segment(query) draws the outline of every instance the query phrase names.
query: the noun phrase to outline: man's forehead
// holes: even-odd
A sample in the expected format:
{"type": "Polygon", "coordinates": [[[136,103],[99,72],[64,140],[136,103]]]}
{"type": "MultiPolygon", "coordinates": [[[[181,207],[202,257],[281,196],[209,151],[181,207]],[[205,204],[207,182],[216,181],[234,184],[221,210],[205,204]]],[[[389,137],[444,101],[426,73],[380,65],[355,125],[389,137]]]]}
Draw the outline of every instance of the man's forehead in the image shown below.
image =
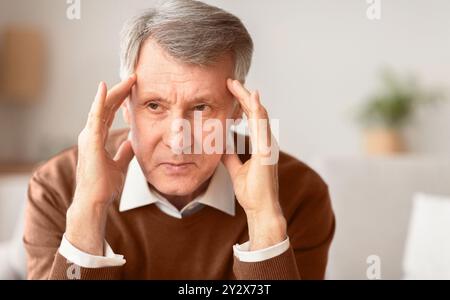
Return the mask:
{"type": "Polygon", "coordinates": [[[232,60],[227,56],[223,56],[217,63],[212,66],[202,66],[184,63],[171,57],[154,41],[148,40],[143,46],[140,52],[139,59],[136,67],[137,81],[134,91],[140,99],[147,99],[152,97],[167,98],[174,96],[179,96],[193,100],[206,99],[214,100],[217,98],[222,98],[229,94],[226,83],[226,80],[231,77],[232,71],[232,60]]]}
{"type": "Polygon", "coordinates": [[[155,81],[182,83],[193,81],[208,81],[208,84],[225,80],[233,75],[234,62],[230,55],[226,54],[217,59],[216,63],[207,66],[201,65],[197,65],[186,63],[179,59],[176,59],[169,55],[164,49],[151,39],[145,42],[140,51],[139,58],[136,67],[136,73],[143,79],[149,79],[155,81]]]}
{"type": "Polygon", "coordinates": [[[138,80],[136,84],[136,92],[143,95],[154,94],[169,94],[173,93],[192,94],[200,96],[201,95],[207,96],[225,92],[226,88],[226,79],[221,80],[218,82],[206,80],[202,80],[202,78],[187,78],[182,80],[179,78],[172,76],[166,76],[162,77],[154,76],[142,76],[140,77],[138,73],[138,80]]]}
{"type": "Polygon", "coordinates": [[[136,69],[136,73],[138,77],[138,83],[145,85],[151,83],[157,85],[165,85],[169,84],[177,85],[181,87],[189,85],[208,88],[207,87],[212,86],[216,88],[225,85],[228,78],[230,78],[230,74],[222,71],[223,67],[219,65],[214,67],[212,66],[205,67],[201,66],[189,65],[180,63],[155,62],[146,64],[144,63],[138,65],[136,69]]]}

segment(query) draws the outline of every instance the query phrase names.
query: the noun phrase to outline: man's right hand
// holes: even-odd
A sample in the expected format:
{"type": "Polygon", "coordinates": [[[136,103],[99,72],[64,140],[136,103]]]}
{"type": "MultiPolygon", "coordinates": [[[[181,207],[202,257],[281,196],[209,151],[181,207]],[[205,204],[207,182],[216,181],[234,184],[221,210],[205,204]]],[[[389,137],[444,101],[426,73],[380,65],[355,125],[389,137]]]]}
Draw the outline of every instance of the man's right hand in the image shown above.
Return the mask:
{"type": "Polygon", "coordinates": [[[105,83],[101,82],[98,88],[97,94],[91,107],[86,125],[78,137],[78,158],[76,174],[76,187],[73,201],[67,212],[65,237],[72,245],[82,251],[93,255],[102,256],[108,207],[119,194],[123,186],[128,165],[134,155],[129,139],[123,142],[120,146],[114,158],[111,158],[105,148],[106,141],[117,110],[130,93],[132,87],[136,80],[136,75],[132,76],[118,84],[108,91],[105,83]]]}

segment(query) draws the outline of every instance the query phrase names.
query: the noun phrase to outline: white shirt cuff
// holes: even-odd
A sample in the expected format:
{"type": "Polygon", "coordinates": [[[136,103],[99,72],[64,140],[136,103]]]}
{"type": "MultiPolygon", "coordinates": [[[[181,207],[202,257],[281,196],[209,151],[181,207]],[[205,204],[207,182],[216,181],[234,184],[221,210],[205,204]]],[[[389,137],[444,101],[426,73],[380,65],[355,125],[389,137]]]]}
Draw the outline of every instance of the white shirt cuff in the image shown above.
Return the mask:
{"type": "Polygon", "coordinates": [[[248,251],[249,245],[249,241],[241,245],[237,244],[233,246],[233,250],[234,254],[240,261],[245,262],[258,262],[270,259],[279,255],[280,255],[289,249],[290,245],[289,238],[286,238],[285,240],[275,245],[262,249],[254,251],[248,251]]]}
{"type": "Polygon", "coordinates": [[[123,255],[118,255],[114,253],[109,244],[105,240],[104,242],[105,256],[97,256],[86,253],[80,250],[75,247],[68,241],[64,234],[61,244],[59,248],[59,253],[71,262],[82,267],[87,268],[97,268],[121,266],[127,263],[123,255]]]}

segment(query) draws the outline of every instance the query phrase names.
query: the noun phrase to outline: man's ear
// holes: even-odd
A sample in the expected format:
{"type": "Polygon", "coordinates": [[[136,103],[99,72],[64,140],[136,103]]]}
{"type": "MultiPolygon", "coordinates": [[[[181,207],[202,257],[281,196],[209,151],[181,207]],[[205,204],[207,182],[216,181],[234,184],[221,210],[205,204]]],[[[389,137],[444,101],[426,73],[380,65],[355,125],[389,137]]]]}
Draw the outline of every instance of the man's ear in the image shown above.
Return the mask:
{"type": "Polygon", "coordinates": [[[122,114],[124,121],[128,124],[126,125],[130,126],[130,121],[129,104],[129,97],[127,97],[121,105],[122,110],[122,114]]]}

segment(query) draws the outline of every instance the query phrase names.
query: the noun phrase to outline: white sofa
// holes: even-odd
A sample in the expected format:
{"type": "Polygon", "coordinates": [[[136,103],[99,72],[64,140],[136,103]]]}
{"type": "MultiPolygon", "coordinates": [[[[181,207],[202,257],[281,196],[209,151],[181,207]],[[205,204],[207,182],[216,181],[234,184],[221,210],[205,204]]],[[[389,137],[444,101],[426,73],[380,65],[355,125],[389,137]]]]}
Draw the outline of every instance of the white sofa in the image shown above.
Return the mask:
{"type": "MultiPolygon", "coordinates": [[[[368,279],[366,273],[369,266],[367,262],[368,257],[375,254],[380,258],[381,279],[401,279],[406,277],[402,267],[404,258],[405,246],[411,214],[413,196],[418,192],[439,195],[450,195],[450,157],[396,156],[398,157],[339,157],[317,158],[310,161],[310,165],[317,170],[329,185],[333,205],[337,220],[336,235],[331,247],[327,275],[328,279],[368,279]]],[[[440,245],[438,241],[428,247],[436,247],[440,245]]]]}

